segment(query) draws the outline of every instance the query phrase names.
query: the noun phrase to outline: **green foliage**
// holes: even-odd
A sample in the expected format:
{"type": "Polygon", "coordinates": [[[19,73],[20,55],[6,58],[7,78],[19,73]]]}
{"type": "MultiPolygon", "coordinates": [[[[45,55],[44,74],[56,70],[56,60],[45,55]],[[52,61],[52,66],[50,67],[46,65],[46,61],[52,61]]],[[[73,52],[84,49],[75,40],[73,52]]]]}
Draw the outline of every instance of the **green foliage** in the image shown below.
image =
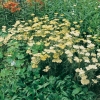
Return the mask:
{"type": "Polygon", "coordinates": [[[1,5],[0,10],[0,28],[3,26],[11,27],[15,22],[17,20],[26,20],[30,18],[29,14],[30,16],[30,14],[35,13],[35,6],[33,6],[35,5],[31,6],[26,2],[23,0],[19,3],[19,7],[22,9],[20,11],[12,12],[7,9],[3,8],[3,5],[1,5]]]}
{"type": "Polygon", "coordinates": [[[74,76],[78,82],[80,80],[82,85],[87,85],[89,84],[90,86],[98,82],[99,82],[99,65],[100,59],[99,61],[100,55],[100,49],[96,47],[98,46],[93,39],[99,37],[99,35],[93,36],[84,34],[84,36],[82,36],[79,30],[80,25],[79,22],[75,22],[71,23],[66,19],[65,20],[65,16],[57,13],[54,14],[54,19],[50,19],[48,15],[46,15],[40,18],[40,17],[33,16],[33,18],[27,21],[16,21],[16,22],[13,26],[13,27],[6,30],[6,27],[3,26],[2,30],[3,36],[2,33],[0,38],[1,44],[1,57],[2,61],[1,66],[4,62],[5,64],[6,62],[5,67],[10,66],[20,67],[22,68],[25,66],[32,66],[32,68],[37,68],[37,67],[41,68],[41,74],[47,74],[48,76],[52,75],[57,76],[61,75],[63,76],[67,74],[70,74],[74,76]],[[75,74],[75,70],[76,72],[78,74],[75,74]],[[77,26],[79,27],[74,27],[77,26]],[[70,65],[70,70],[69,68],[70,65]]]}
{"type": "Polygon", "coordinates": [[[100,7],[99,9],[100,2],[97,0],[70,0],[72,1],[66,0],[47,0],[46,7],[46,11],[43,13],[47,12],[45,13],[48,14],[50,16],[54,15],[53,14],[53,13],[58,12],[62,14],[62,13],[66,15],[66,18],[70,20],[71,22],[76,21],[83,20],[83,23],[81,27],[82,27],[81,30],[83,32],[87,32],[89,34],[99,34],[100,28],[100,21],[99,23],[100,15],[100,7]]]}
{"type": "Polygon", "coordinates": [[[40,76],[39,71],[41,69],[32,69],[31,66],[28,66],[28,68],[19,68],[11,67],[3,68],[0,73],[0,99],[3,100],[24,100],[45,100],[79,100],[95,100],[95,94],[89,91],[87,88],[77,84],[73,81],[71,76],[65,76],[65,78],[51,76],[49,77],[44,76],[40,76]]]}
{"type": "Polygon", "coordinates": [[[96,95],[91,91],[95,91],[98,95],[100,92],[98,89],[100,86],[99,78],[100,68],[99,69],[100,63],[100,22],[100,2],[97,0],[43,0],[45,4],[42,9],[38,3],[32,2],[32,6],[24,0],[21,0],[20,4],[21,10],[16,12],[12,13],[8,10],[0,6],[0,100],[96,100],[96,95]],[[54,56],[59,58],[57,62],[52,62],[54,56]],[[46,53],[51,49],[57,52],[46,53]],[[72,38],[65,39],[69,34],[72,38]],[[70,34],[73,30],[77,34],[70,34]],[[51,48],[55,45],[56,43],[56,48],[51,48]],[[89,48],[87,47],[88,45],[93,47],[89,48]],[[82,84],[84,84],[80,86],[80,79],[82,84]],[[88,59],[84,58],[85,55],[88,59]],[[73,55],[71,59],[70,55],[73,55]],[[67,51],[69,49],[70,53],[67,51]],[[57,53],[59,55],[54,55],[57,53]],[[92,69],[90,68],[92,64],[92,69]],[[88,86],[83,86],[83,85],[87,85],[88,86]],[[44,51],[47,50],[47,52],[44,51]],[[81,48],[83,49],[78,49],[81,48]]]}
{"type": "Polygon", "coordinates": [[[11,13],[6,10],[2,8],[0,8],[0,26],[1,28],[4,24],[5,25],[9,27],[16,22],[14,21],[17,20],[25,20],[30,19],[30,16],[29,15],[33,13],[38,16],[49,15],[50,18],[53,18],[53,14],[56,12],[59,12],[59,14],[65,14],[67,19],[71,20],[70,21],[70,22],[82,20],[83,22],[83,24],[81,26],[81,31],[83,32],[87,32],[87,34],[99,34],[100,29],[100,25],[99,21],[100,17],[100,12],[99,14],[100,10],[99,8],[100,2],[97,0],[70,0],[72,1],[66,0],[43,0],[45,4],[45,6],[44,7],[40,9],[39,6],[37,6],[35,2],[32,2],[32,6],[23,0],[21,0],[20,4],[21,8],[21,10],[17,12],[13,13],[11,13]]]}

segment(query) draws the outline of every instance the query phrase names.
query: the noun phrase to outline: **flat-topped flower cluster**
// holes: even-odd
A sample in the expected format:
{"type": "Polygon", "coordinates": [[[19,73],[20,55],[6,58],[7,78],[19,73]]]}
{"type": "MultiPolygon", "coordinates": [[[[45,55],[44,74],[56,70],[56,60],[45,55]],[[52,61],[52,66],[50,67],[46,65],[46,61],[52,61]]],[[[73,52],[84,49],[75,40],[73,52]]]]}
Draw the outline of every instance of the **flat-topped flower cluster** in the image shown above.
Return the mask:
{"type": "MultiPolygon", "coordinates": [[[[33,68],[37,68],[42,66],[44,72],[51,72],[51,71],[59,69],[58,65],[62,66],[62,69],[68,70],[68,71],[73,69],[77,72],[76,76],[80,76],[76,78],[79,79],[83,85],[87,85],[91,83],[93,84],[98,82],[100,76],[97,72],[99,71],[100,65],[100,51],[92,41],[92,36],[90,35],[85,35],[85,38],[83,38],[79,30],[81,22],[83,21],[77,22],[73,22],[73,26],[68,20],[64,18],[64,15],[60,15],[60,17],[56,17],[58,16],[58,12],[54,14],[54,19],[50,19],[48,15],[46,15],[41,18],[37,17],[33,14],[32,13],[33,18],[32,20],[24,21],[16,21],[16,22],[13,26],[13,28],[9,28],[8,31],[7,29],[8,35],[4,36],[5,37],[0,36],[0,46],[3,47],[4,45],[7,46],[7,50],[5,54],[5,58],[10,57],[12,57],[14,62],[13,66],[16,66],[16,59],[18,55],[16,56],[14,56],[17,49],[21,48],[23,48],[18,51],[18,54],[21,54],[24,48],[25,53],[23,58],[21,55],[21,58],[26,59],[28,58],[25,58],[25,55],[29,55],[31,60],[30,62],[32,67],[33,68]],[[22,45],[21,47],[21,43],[25,45],[24,46],[22,45]],[[70,67],[69,65],[70,62],[70,67]]],[[[4,25],[1,31],[6,32],[6,28],[4,25]]]]}

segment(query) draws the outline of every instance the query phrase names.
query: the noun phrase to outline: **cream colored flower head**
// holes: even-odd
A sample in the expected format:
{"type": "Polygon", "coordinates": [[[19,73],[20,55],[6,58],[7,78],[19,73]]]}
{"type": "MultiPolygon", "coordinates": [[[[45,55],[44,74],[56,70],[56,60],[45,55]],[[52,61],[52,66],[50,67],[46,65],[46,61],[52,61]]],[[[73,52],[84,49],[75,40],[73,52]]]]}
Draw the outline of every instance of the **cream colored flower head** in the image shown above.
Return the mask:
{"type": "Polygon", "coordinates": [[[95,65],[90,65],[86,67],[86,70],[97,69],[97,66],[95,65]]]}
{"type": "Polygon", "coordinates": [[[97,79],[100,79],[100,75],[99,75],[95,77],[99,78],[97,79]]]}
{"type": "Polygon", "coordinates": [[[48,72],[50,69],[50,67],[48,66],[46,66],[45,69],[43,69],[44,72],[48,72]]]}
{"type": "Polygon", "coordinates": [[[87,79],[81,79],[81,84],[83,85],[87,85],[91,82],[87,79]]]}
{"type": "Polygon", "coordinates": [[[99,82],[95,79],[92,79],[93,83],[97,84],[95,83],[99,82]]]}

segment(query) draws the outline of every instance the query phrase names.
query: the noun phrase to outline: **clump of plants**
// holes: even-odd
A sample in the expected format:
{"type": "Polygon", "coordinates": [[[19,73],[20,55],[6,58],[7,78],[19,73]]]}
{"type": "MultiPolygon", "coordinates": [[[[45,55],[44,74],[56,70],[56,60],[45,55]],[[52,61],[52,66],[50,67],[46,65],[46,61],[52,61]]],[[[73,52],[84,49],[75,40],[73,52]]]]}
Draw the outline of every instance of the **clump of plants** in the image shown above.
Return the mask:
{"type": "Polygon", "coordinates": [[[31,0],[33,1],[29,0],[20,0],[22,1],[18,0],[20,1],[13,0],[9,0],[5,1],[6,0],[3,1],[1,0],[0,9],[0,23],[1,21],[0,26],[0,30],[2,27],[2,26],[6,25],[7,27],[11,27],[11,25],[15,23],[16,20],[25,20],[30,19],[30,16],[28,16],[32,13],[38,14],[37,13],[37,12],[41,12],[41,11],[44,7],[44,2],[43,2],[40,0],[31,0]]]}
{"type": "Polygon", "coordinates": [[[99,7],[100,2],[97,0],[82,0],[78,1],[72,0],[71,1],[67,0],[20,0],[22,1],[17,0],[17,2],[13,1],[3,2],[3,5],[0,5],[0,27],[2,27],[0,30],[0,91],[0,99],[3,100],[62,100],[95,100],[100,97],[96,96],[95,93],[100,94],[99,88],[100,86],[100,49],[99,18],[99,11],[100,5],[99,7]],[[91,92],[93,91],[96,93],[91,92]]]}
{"type": "Polygon", "coordinates": [[[66,75],[62,80],[61,77],[57,77],[51,76],[48,78],[45,76],[44,75],[40,76],[39,72],[39,68],[33,70],[31,67],[26,67],[22,68],[14,67],[15,66],[11,67],[12,66],[4,68],[3,68],[0,73],[0,99],[3,100],[24,100],[42,100],[46,99],[47,100],[73,100],[71,99],[78,100],[78,99],[85,100],[95,100],[95,94],[87,89],[87,88],[78,84],[73,81],[72,82],[72,77],[70,75],[66,75]]]}
{"type": "Polygon", "coordinates": [[[19,6],[17,2],[13,2],[9,1],[8,2],[3,4],[4,9],[8,9],[11,13],[17,12],[15,11],[20,11],[20,8],[17,6],[19,6]]]}
{"type": "MultiPolygon", "coordinates": [[[[1,49],[0,47],[2,65],[3,64],[5,63],[4,67],[8,66],[21,67],[30,66],[33,68],[40,68],[40,72],[42,76],[42,74],[47,74],[48,76],[52,75],[57,76],[62,75],[72,74],[74,79],[81,82],[81,84],[86,85],[92,85],[98,83],[99,79],[100,79],[99,75],[100,57],[100,50],[98,45],[93,42],[92,41],[93,37],[90,35],[84,35],[84,37],[80,34],[79,27],[82,21],[78,22],[74,22],[74,25],[70,23],[67,19],[64,18],[64,15],[58,15],[58,13],[54,13],[54,19],[50,20],[48,15],[45,15],[45,16],[41,18],[37,17],[32,14],[33,18],[33,19],[26,21],[16,21],[16,22],[13,26],[13,28],[9,28],[6,34],[6,29],[3,25],[2,32],[5,32],[1,34],[0,41],[2,42],[0,43],[1,49]],[[79,26],[77,28],[73,27],[75,26],[79,26]]],[[[94,36],[94,38],[96,37],[98,36],[94,36]]]]}
{"type": "MultiPolygon", "coordinates": [[[[22,1],[18,0],[17,1],[16,3],[18,3],[20,8],[20,12],[19,10],[13,13],[10,12],[6,9],[2,7],[2,5],[0,5],[1,6],[0,8],[0,27],[4,25],[8,26],[6,27],[11,27],[11,25],[15,23],[16,20],[26,20],[30,19],[30,16],[28,16],[32,13],[35,13],[35,15],[40,16],[42,16],[48,14],[50,18],[53,18],[53,13],[58,12],[61,14],[65,14],[66,15],[65,17],[69,20],[70,20],[71,23],[73,23],[73,21],[83,20],[83,24],[81,24],[82,27],[80,28],[81,32],[86,32],[88,34],[99,34],[100,27],[99,22],[100,17],[99,19],[100,13],[99,15],[100,2],[97,0],[82,0],[78,1],[72,0],[71,1],[67,0],[20,0],[22,1]]],[[[12,1],[16,2],[14,0],[12,1]]],[[[10,0],[6,0],[8,1],[10,0]]]]}

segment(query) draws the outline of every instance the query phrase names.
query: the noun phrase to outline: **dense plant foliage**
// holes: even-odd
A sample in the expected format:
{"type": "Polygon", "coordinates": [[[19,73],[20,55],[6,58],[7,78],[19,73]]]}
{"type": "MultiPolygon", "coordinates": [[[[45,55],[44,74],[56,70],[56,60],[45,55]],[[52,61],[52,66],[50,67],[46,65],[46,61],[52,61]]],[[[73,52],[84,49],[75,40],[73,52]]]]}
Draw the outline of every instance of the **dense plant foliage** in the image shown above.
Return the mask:
{"type": "Polygon", "coordinates": [[[19,68],[10,67],[8,68],[4,68],[0,74],[0,81],[2,77],[2,80],[0,84],[1,85],[0,90],[0,99],[3,100],[52,100],[50,99],[55,100],[80,100],[91,100],[95,99],[95,95],[85,87],[77,84],[73,81],[72,80],[71,76],[65,76],[65,78],[63,79],[59,77],[55,77],[51,76],[48,78],[45,76],[40,76],[39,73],[39,69],[36,69],[32,70],[31,67],[25,68],[25,67],[21,69],[19,68]]]}
{"type": "MultiPolygon", "coordinates": [[[[91,80],[94,84],[95,83],[99,82],[97,81],[100,77],[99,72],[100,60],[99,62],[100,56],[100,50],[97,45],[98,44],[95,44],[91,41],[92,35],[84,35],[84,39],[80,34],[80,31],[77,29],[81,26],[77,23],[79,22],[74,22],[73,28],[72,26],[71,28],[71,24],[68,20],[64,19],[64,15],[60,15],[60,17],[56,12],[54,16],[55,18],[51,20],[50,20],[48,16],[46,15],[42,18],[36,17],[35,18],[33,13],[33,19],[26,22],[24,21],[16,21],[16,22],[13,26],[13,28],[8,29],[8,32],[6,36],[1,36],[1,46],[7,49],[3,51],[1,47],[1,51],[1,55],[2,54],[4,59],[2,61],[4,64],[6,61],[7,66],[12,66],[21,67],[31,65],[33,69],[34,68],[40,67],[44,72],[48,72],[49,75],[58,75],[62,73],[69,74],[67,73],[71,74],[76,68],[76,72],[78,72],[80,77],[81,77],[81,82],[83,85],[91,83],[91,80]],[[79,26],[75,29],[74,26],[79,26]]],[[[6,33],[6,29],[3,25],[2,31],[6,33]]],[[[96,38],[96,36],[93,37],[96,38]]]]}
{"type": "Polygon", "coordinates": [[[99,35],[100,29],[100,15],[99,11],[100,5],[99,7],[100,2],[95,0],[96,1],[88,0],[79,0],[81,1],[74,0],[68,1],[70,0],[33,0],[35,1],[30,0],[16,1],[11,1],[3,2],[0,9],[0,28],[1,26],[0,33],[0,91],[0,99],[3,100],[97,100],[99,97],[99,95],[95,95],[100,93],[99,89],[100,85],[100,33],[99,35]]]}
{"type": "Polygon", "coordinates": [[[82,32],[86,32],[88,34],[99,34],[100,28],[99,19],[100,19],[99,15],[100,17],[100,2],[97,0],[70,0],[72,1],[68,0],[21,0],[17,0],[19,1],[20,11],[19,11],[12,13],[7,10],[2,8],[2,6],[1,5],[0,12],[0,18],[1,24],[0,22],[0,27],[4,25],[8,26],[9,27],[16,22],[14,21],[17,20],[21,20],[19,19],[23,20],[30,19],[30,16],[28,16],[32,13],[34,13],[38,16],[42,16],[47,14],[51,17],[49,18],[53,18],[53,14],[56,12],[60,12],[58,13],[66,15],[65,17],[71,22],[81,20],[83,20],[83,23],[81,29],[82,32]],[[38,2],[33,2],[36,1],[38,2]],[[31,2],[31,6],[30,4],[31,2]]]}

